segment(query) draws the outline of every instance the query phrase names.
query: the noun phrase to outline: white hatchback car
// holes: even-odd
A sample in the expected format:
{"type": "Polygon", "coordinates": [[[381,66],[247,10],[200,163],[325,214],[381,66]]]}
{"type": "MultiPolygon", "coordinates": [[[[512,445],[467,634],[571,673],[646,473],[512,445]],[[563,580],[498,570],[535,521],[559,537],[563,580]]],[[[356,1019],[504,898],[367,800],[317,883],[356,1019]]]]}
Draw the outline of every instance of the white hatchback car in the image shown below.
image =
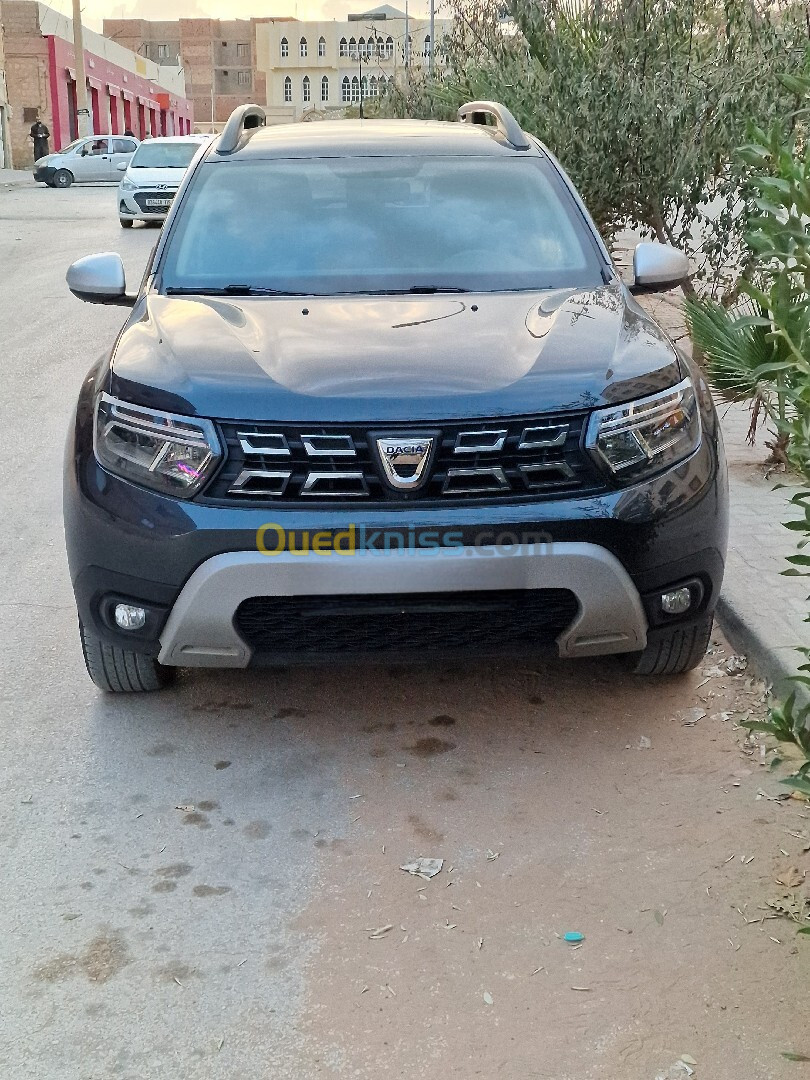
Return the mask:
{"type": "Polygon", "coordinates": [[[124,170],[139,145],[139,141],[133,137],[121,135],[94,135],[89,137],[79,138],[61,150],[37,160],[34,167],[34,180],[52,187],[66,188],[77,182],[116,182],[119,178],[119,172],[124,170]]]}
{"type": "Polygon", "coordinates": [[[211,140],[210,134],[155,138],[142,142],[128,163],[118,167],[124,174],[119,186],[118,210],[121,227],[130,228],[134,221],[161,221],[165,218],[186,171],[201,146],[211,140]]]}

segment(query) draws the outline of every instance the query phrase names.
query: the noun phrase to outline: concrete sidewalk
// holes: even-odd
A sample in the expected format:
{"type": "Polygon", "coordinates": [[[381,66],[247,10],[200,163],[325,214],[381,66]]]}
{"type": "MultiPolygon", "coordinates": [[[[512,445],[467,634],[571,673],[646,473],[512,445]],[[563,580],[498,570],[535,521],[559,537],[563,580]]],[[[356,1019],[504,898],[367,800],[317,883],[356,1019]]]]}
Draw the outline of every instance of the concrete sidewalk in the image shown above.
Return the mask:
{"type": "Polygon", "coordinates": [[[35,184],[31,170],[0,169],[0,187],[13,185],[26,184],[35,184]]]}
{"type": "MultiPolygon", "coordinates": [[[[717,614],[722,627],[738,651],[747,655],[762,675],[783,694],[796,688],[785,680],[796,672],[802,657],[794,650],[798,645],[810,643],[810,626],[805,620],[809,612],[810,578],[784,577],[781,572],[789,567],[786,557],[797,552],[798,535],[785,528],[783,523],[800,515],[789,503],[791,496],[802,487],[799,477],[774,471],[768,479],[764,462],[770,454],[764,443],[769,436],[765,427],[760,427],[753,447],[745,442],[751,416],[746,405],[733,405],[717,400],[729,466],[730,494],[730,536],[724,583],[717,614]]],[[[680,294],[676,293],[643,299],[643,304],[682,348],[690,352],[690,343],[680,308],[680,294]]]]}

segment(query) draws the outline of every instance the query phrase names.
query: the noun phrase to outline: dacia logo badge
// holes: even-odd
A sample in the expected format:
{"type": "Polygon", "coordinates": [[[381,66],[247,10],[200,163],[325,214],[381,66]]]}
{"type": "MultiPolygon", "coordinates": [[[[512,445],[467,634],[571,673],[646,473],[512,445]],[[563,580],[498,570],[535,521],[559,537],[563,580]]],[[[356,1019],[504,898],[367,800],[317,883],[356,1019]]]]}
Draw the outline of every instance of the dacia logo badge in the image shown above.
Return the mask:
{"type": "Polygon", "coordinates": [[[413,490],[419,488],[428,478],[427,468],[435,439],[434,435],[427,436],[399,433],[376,439],[376,447],[383,469],[386,481],[393,487],[400,490],[413,490]]]}

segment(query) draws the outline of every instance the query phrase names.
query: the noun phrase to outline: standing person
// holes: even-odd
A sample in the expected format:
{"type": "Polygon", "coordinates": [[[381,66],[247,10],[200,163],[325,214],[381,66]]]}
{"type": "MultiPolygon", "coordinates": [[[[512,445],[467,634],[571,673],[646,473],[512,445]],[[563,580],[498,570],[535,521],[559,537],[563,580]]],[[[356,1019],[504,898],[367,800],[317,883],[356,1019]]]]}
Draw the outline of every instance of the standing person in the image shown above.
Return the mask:
{"type": "Polygon", "coordinates": [[[30,128],[30,133],[29,137],[33,140],[34,156],[35,161],[49,154],[48,140],[50,136],[50,132],[46,125],[42,121],[38,115],[35,121],[30,128]]]}
{"type": "Polygon", "coordinates": [[[123,133],[125,136],[134,137],[134,131],[133,131],[128,127],[123,133]]]}

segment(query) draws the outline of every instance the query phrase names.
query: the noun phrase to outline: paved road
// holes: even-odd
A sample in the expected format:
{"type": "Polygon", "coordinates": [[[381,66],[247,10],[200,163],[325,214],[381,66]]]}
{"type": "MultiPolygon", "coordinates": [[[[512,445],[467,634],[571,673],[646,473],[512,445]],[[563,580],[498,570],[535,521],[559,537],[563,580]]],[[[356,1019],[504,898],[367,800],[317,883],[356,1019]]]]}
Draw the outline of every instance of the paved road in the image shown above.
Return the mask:
{"type": "Polygon", "coordinates": [[[613,663],[490,665],[448,668],[193,674],[164,696],[114,699],[98,694],[83,672],[62,545],[60,512],[61,456],[70,410],[84,372],[113,338],[122,313],[79,304],[66,293],[63,273],[71,259],[98,250],[120,250],[134,282],[158,233],[151,229],[120,230],[110,189],[74,188],[66,192],[20,187],[0,192],[0,321],[4,473],[0,522],[3,544],[0,763],[0,971],[0,1075],[6,1080],[303,1080],[310,1077],[648,1080],[669,1075],[680,1054],[694,1059],[697,1080],[795,1077],[797,1068],[781,1052],[810,1053],[810,1038],[798,1012],[806,997],[809,946],[786,918],[766,922],[766,899],[802,890],[774,883],[792,866],[807,867],[810,820],[803,804],[756,797],[780,790],[734,722],[760,705],[761,690],[750,678],[717,674],[728,650],[719,640],[704,672],[669,684],[627,679],[613,663]],[[443,857],[446,868],[429,883],[404,874],[398,864],[419,855],[443,857]],[[570,929],[587,935],[580,949],[559,940],[570,929]]]}

